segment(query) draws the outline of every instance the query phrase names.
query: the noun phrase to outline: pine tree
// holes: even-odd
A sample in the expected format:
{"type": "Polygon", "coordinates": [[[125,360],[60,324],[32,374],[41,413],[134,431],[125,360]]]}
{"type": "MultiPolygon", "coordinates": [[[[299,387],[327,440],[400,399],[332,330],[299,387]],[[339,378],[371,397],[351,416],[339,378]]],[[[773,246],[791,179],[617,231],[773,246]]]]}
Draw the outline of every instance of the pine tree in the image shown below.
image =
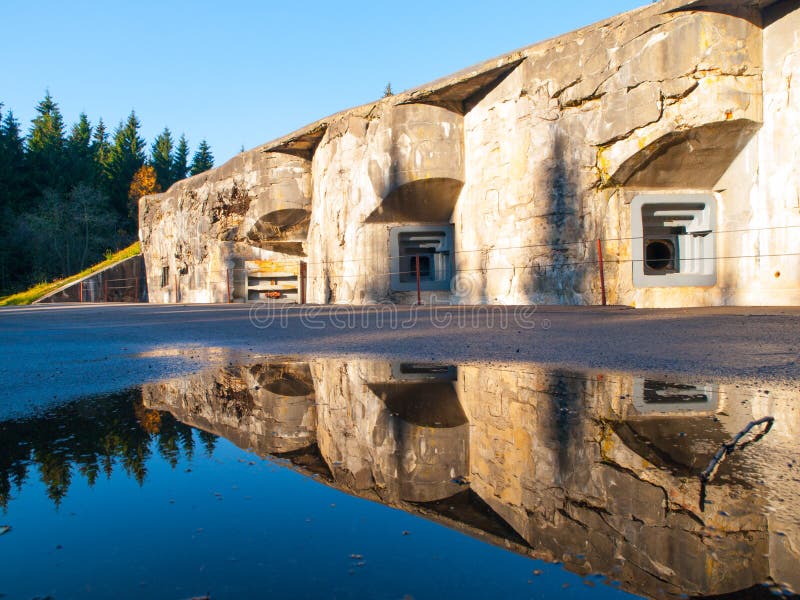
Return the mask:
{"type": "Polygon", "coordinates": [[[174,154],[172,166],[172,180],[177,181],[186,178],[188,174],[189,167],[188,163],[189,159],[189,147],[186,137],[182,134],[180,138],[174,154]]]}
{"type": "Polygon", "coordinates": [[[127,215],[128,193],[134,174],[145,163],[145,140],[139,135],[140,123],[133,110],[124,124],[120,123],[114,134],[114,141],[109,153],[108,166],[110,201],[121,215],[127,215]]]}
{"type": "Polygon", "coordinates": [[[92,128],[86,113],[81,113],[78,121],[73,126],[67,139],[66,145],[67,151],[67,174],[70,181],[69,188],[79,183],[94,184],[95,171],[91,145],[92,141],[92,128]]]}
{"type": "Polygon", "coordinates": [[[194,154],[190,171],[193,176],[213,168],[214,164],[214,158],[209,145],[206,140],[202,140],[198,147],[198,151],[194,154]]]}
{"type": "Polygon", "coordinates": [[[166,190],[174,183],[173,174],[174,149],[172,137],[169,129],[165,128],[161,134],[156,137],[151,149],[151,164],[155,170],[158,183],[162,190],[166,190]]]}
{"type": "Polygon", "coordinates": [[[27,141],[27,157],[31,167],[30,175],[32,183],[39,193],[46,189],[62,189],[65,184],[64,169],[64,130],[63,119],[58,105],[47,90],[45,97],[36,107],[37,116],[33,119],[31,128],[27,141]]]}
{"type": "Polygon", "coordinates": [[[394,95],[391,84],[391,82],[388,82],[384,90],[383,97],[389,97],[394,95]]]}

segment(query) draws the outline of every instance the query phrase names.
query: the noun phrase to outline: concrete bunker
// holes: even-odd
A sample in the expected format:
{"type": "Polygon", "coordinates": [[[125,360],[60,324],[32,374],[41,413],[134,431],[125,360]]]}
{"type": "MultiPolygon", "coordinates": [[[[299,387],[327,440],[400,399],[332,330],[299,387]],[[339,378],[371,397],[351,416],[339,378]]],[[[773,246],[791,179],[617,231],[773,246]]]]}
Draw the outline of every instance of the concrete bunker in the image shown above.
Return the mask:
{"type": "Polygon", "coordinates": [[[338,113],[235,158],[228,165],[180,183],[163,195],[143,200],[140,226],[152,302],[301,301],[300,262],[308,256],[308,299],[316,303],[416,302],[416,260],[420,258],[421,301],[429,302],[459,270],[467,275],[459,301],[507,304],[592,304],[601,302],[648,307],[798,303],[796,228],[800,222],[796,151],[797,130],[798,26],[800,11],[796,1],[750,3],[677,1],[669,5],[656,4],[604,23],[498,57],[419,88],[338,113]],[[680,200],[681,206],[630,206],[637,195],[705,195],[702,208],[680,200]],[[158,286],[161,263],[170,266],[168,285],[158,286]],[[598,264],[597,239],[605,261],[602,281],[598,264]],[[675,223],[669,210],[681,211],[684,223],[675,223]],[[459,257],[447,268],[446,249],[459,257]],[[426,241],[433,226],[446,232],[426,241]],[[291,291],[268,288],[293,283],[291,291]]]}

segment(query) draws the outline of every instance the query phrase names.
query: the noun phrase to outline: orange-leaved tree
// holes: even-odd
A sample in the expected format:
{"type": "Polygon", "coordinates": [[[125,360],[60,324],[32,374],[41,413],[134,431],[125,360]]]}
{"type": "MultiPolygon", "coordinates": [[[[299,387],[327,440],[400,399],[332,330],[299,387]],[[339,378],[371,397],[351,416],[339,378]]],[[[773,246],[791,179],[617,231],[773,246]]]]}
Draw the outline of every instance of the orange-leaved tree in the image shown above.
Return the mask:
{"type": "Polygon", "coordinates": [[[161,188],[157,181],[157,176],[156,171],[152,165],[145,164],[136,171],[131,182],[128,195],[130,201],[129,210],[132,217],[138,217],[138,206],[140,198],[147,195],[160,192],[161,188]]]}

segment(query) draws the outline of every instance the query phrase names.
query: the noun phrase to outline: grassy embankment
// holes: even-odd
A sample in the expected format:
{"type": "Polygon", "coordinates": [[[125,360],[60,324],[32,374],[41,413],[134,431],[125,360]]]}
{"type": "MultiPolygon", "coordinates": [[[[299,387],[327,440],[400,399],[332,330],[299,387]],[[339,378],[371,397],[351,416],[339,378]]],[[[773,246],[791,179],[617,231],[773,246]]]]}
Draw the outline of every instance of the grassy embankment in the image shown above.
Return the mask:
{"type": "Polygon", "coordinates": [[[0,306],[17,305],[28,305],[49,293],[65,285],[83,278],[123,260],[140,254],[140,243],[137,241],[130,246],[110,256],[105,260],[90,267],[74,275],[65,278],[38,284],[27,290],[14,294],[0,298],[0,306]]]}

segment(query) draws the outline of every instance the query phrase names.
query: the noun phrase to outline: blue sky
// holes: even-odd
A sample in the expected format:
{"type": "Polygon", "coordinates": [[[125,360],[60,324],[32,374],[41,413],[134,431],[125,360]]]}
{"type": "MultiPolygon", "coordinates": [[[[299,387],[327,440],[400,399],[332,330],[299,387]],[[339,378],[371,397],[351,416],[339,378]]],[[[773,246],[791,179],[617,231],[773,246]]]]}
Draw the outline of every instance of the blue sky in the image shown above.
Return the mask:
{"type": "Polygon", "coordinates": [[[642,5],[646,0],[590,0],[475,2],[440,2],[408,0],[401,3],[363,2],[275,2],[248,0],[227,3],[198,0],[191,2],[155,1],[3,0],[4,33],[0,38],[0,103],[13,110],[27,132],[37,102],[49,88],[70,125],[83,110],[94,124],[101,115],[112,128],[134,108],[139,116],[148,142],[167,124],[175,134],[186,133],[193,149],[203,136],[209,141],[219,165],[244,147],[248,149],[289,132],[325,115],[379,98],[388,80],[396,92],[415,87],[470,65],[642,5]]]}

